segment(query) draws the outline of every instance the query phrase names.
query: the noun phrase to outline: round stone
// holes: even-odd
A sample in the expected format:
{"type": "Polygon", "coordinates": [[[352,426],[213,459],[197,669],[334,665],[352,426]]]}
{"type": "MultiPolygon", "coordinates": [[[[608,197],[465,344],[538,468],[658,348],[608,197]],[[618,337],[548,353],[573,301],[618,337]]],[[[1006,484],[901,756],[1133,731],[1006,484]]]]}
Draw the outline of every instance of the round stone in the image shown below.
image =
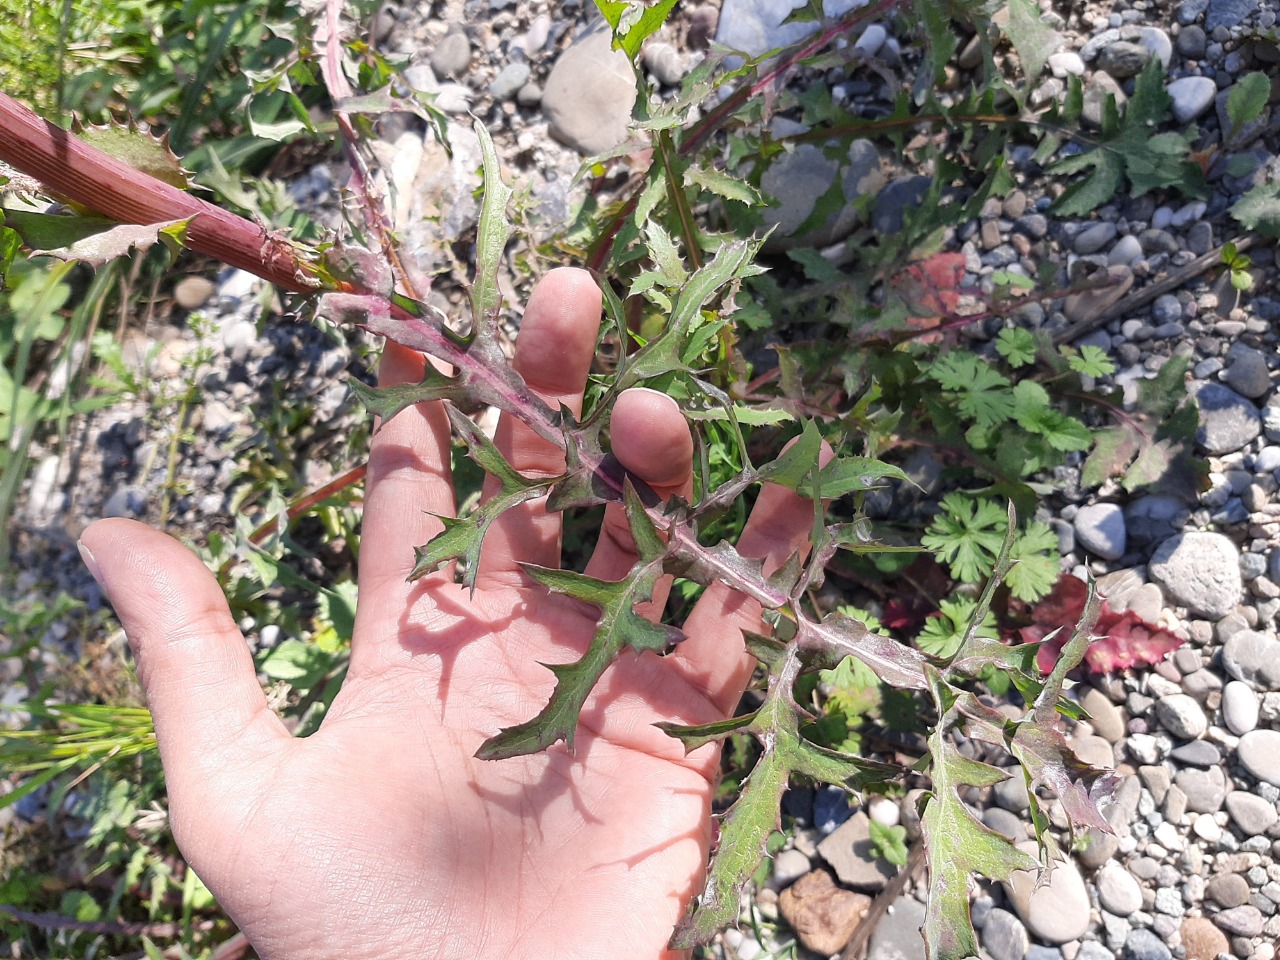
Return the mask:
{"type": "Polygon", "coordinates": [[[1240,738],[1237,750],[1237,757],[1246,770],[1258,779],[1275,786],[1280,786],[1280,731],[1265,729],[1249,731],[1240,738]]]}
{"type": "Polygon", "coordinates": [[[1230,953],[1230,944],[1226,936],[1207,918],[1198,917],[1184,919],[1180,928],[1181,938],[1186,951],[1186,960],[1217,960],[1219,953],[1230,953]]]}
{"type": "Polygon", "coordinates": [[[1188,695],[1179,693],[1160,698],[1155,705],[1157,719],[1165,729],[1181,739],[1192,740],[1202,737],[1208,727],[1208,720],[1203,709],[1195,699],[1188,695]]]}
{"type": "Polygon", "coordinates": [[[1142,908],[1142,891],[1139,882],[1119,864],[1113,861],[1102,868],[1096,879],[1099,901],[1103,908],[1116,916],[1127,917],[1142,908]]]}
{"type": "Polygon", "coordinates": [[[1223,689],[1221,708],[1224,722],[1230,732],[1238,736],[1248,733],[1256,728],[1259,718],[1259,704],[1257,696],[1247,684],[1239,680],[1231,680],[1223,689]]]}
{"type": "Polygon", "coordinates": [[[1270,388],[1270,373],[1268,368],[1266,355],[1260,351],[1245,344],[1238,342],[1233,344],[1227,355],[1228,365],[1221,375],[1222,381],[1239,394],[1255,400],[1267,393],[1270,388]]]}
{"type": "Polygon", "coordinates": [[[1247,791],[1238,790],[1230,794],[1226,801],[1226,809],[1233,823],[1247,837],[1264,835],[1280,818],[1275,804],[1247,791]]]}
{"type": "MultiPolygon", "coordinates": [[[[1069,861],[1059,861],[1046,882],[1037,884],[1037,875],[1026,871],[1015,871],[1006,887],[1012,904],[1032,935],[1049,944],[1061,944],[1080,938],[1089,928],[1091,904],[1087,887],[1077,867],[1069,861]]],[[[1034,842],[1026,841],[1018,847],[1034,856],[1038,847],[1034,842]]]]}
{"type": "Polygon", "coordinates": [[[1124,555],[1127,542],[1125,521],[1123,509],[1115,503],[1099,503],[1085,506],[1079,509],[1073,521],[1074,530],[1077,542],[1092,554],[1107,560],[1115,560],[1124,555]]]}
{"type": "Polygon", "coordinates": [[[1280,686],[1280,643],[1264,634],[1253,630],[1242,630],[1227,637],[1222,650],[1222,663],[1225,670],[1230,676],[1256,689],[1273,690],[1280,686]]]}
{"type": "Polygon", "coordinates": [[[1148,571],[1173,602],[1187,607],[1193,615],[1216,620],[1232,612],[1240,601],[1243,586],[1239,566],[1239,555],[1235,543],[1219,533],[1190,532],[1176,535],[1162,542],[1153,555],[1148,571]]]}
{"type": "Polygon", "coordinates": [[[1024,960],[1030,945],[1027,931],[1017,916],[1005,910],[997,908],[991,910],[982,929],[982,943],[992,960],[1024,960]]]}
{"type": "Polygon", "coordinates": [[[1250,891],[1249,885],[1245,878],[1237,873],[1224,873],[1215,877],[1206,885],[1205,892],[1206,897],[1226,910],[1247,903],[1250,891]]]}
{"type": "Polygon", "coordinates": [[[1223,931],[1229,934],[1242,937],[1251,937],[1258,936],[1263,930],[1263,918],[1259,908],[1246,904],[1218,913],[1214,919],[1217,926],[1223,931]]]}
{"type": "Polygon", "coordinates": [[[1213,80],[1205,77],[1193,76],[1175,80],[1166,87],[1167,92],[1173,101],[1173,109],[1176,120],[1183,124],[1189,123],[1204,114],[1212,104],[1217,92],[1217,87],[1213,80]]]}
{"type": "Polygon", "coordinates": [[[1252,400],[1221,384],[1204,383],[1194,392],[1200,412],[1200,425],[1197,432],[1197,442],[1207,453],[1215,455],[1233,452],[1242,448],[1262,432],[1262,420],[1258,409],[1252,400]]]}
{"type": "Polygon", "coordinates": [[[1145,928],[1140,928],[1131,931],[1125,939],[1123,957],[1127,960],[1170,960],[1172,953],[1157,933],[1145,928]]]}

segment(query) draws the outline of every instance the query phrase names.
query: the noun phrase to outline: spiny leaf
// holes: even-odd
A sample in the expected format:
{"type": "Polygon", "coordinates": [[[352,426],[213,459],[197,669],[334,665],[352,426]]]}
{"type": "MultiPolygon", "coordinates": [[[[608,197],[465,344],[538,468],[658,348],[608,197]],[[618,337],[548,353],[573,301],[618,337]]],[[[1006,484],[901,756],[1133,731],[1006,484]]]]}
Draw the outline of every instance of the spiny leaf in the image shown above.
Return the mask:
{"type": "Polygon", "coordinates": [[[713,168],[693,165],[685,172],[684,179],[725,199],[736,201],[751,206],[760,206],[764,202],[758,190],[745,181],[713,168]]]}
{"type": "Polygon", "coordinates": [[[603,581],[574,572],[527,565],[523,569],[532,579],[554,591],[594,605],[600,610],[595,633],[585,653],[577,662],[547,666],[556,676],[556,685],[546,707],[534,719],[504,730],[483,744],[475,756],[481,759],[501,759],[539,752],[562,740],[572,752],[579,713],[599,678],[622,650],[661,652],[685,636],[677,627],[649,621],[635,612],[634,605],[651,600],[653,587],[662,572],[661,562],[640,560],[625,578],[617,582],[603,581]]]}
{"type": "Polygon", "coordinates": [[[381,418],[383,425],[405,409],[417,403],[445,399],[453,400],[461,397],[464,391],[454,378],[448,377],[428,362],[425,367],[422,382],[415,384],[402,384],[386,387],[373,387],[353,378],[348,381],[351,390],[369,412],[381,418]]]}
{"type": "Polygon", "coordinates": [[[753,724],[757,715],[756,710],[743,715],[709,723],[696,725],[683,725],[670,722],[660,722],[653,724],[668,735],[681,741],[687,754],[711,742],[717,742],[735,733],[745,730],[753,724]]]}
{"type": "Polygon", "coordinates": [[[1006,32],[1015,49],[1022,64],[1025,82],[1029,85],[1034,83],[1039,77],[1049,56],[1060,46],[1061,39],[1045,20],[1035,0],[1009,0],[1006,32]]]}
{"type": "Polygon", "coordinates": [[[846,656],[852,655],[867,665],[884,682],[893,687],[923,689],[925,684],[924,666],[926,662],[922,653],[894,640],[871,632],[861,623],[838,612],[827,614],[819,624],[802,617],[797,620],[797,640],[802,649],[819,655],[821,659],[816,665],[828,665],[833,667],[846,656]]]}
{"type": "Polygon", "coordinates": [[[74,214],[64,215],[4,210],[0,214],[5,225],[19,234],[34,256],[49,256],[68,261],[77,261],[96,267],[128,254],[133,249],[145,250],[159,240],[174,254],[181,248],[190,218],[147,225],[121,224],[101,218],[74,214]]]}
{"type": "Polygon", "coordinates": [[[484,336],[495,319],[502,302],[497,279],[503,253],[510,235],[510,227],[506,217],[506,207],[513,192],[502,180],[497,156],[492,140],[485,127],[478,119],[473,126],[481,145],[484,180],[484,194],[480,212],[476,250],[476,273],[470,296],[473,328],[472,336],[484,336]]]}
{"type": "Polygon", "coordinates": [[[660,0],[651,7],[645,7],[636,19],[624,28],[627,11],[636,5],[618,0],[596,0],[596,5],[614,32],[613,48],[623,50],[632,61],[638,54],[643,41],[662,27],[675,5],[676,0],[660,0]]]}
{"type": "Polygon", "coordinates": [[[191,184],[190,173],[183,168],[179,159],[170,148],[167,134],[159,139],[142,130],[132,121],[127,124],[90,125],[75,131],[79,138],[138,171],[182,190],[188,190],[191,184]]]}

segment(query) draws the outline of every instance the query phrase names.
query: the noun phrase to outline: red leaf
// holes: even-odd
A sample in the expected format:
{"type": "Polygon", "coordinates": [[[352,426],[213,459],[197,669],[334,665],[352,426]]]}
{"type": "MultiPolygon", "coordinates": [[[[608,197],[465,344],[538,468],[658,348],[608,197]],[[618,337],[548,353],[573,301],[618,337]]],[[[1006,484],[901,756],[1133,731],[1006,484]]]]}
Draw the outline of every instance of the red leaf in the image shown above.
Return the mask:
{"type": "Polygon", "coordinates": [[[942,320],[955,314],[960,296],[959,287],[965,271],[965,256],[958,253],[940,253],[910,265],[889,281],[890,288],[905,304],[909,314],[908,323],[925,329],[937,326],[942,320]]]}
{"type": "MultiPolygon", "coordinates": [[[[1120,613],[1111,610],[1104,598],[1093,641],[1085,653],[1083,664],[1091,672],[1101,674],[1157,663],[1184,643],[1184,639],[1163,628],[1145,622],[1130,610],[1120,613]]],[[[1083,612],[1087,594],[1087,586],[1076,577],[1064,573],[1051,593],[1041,600],[1031,611],[1032,623],[1014,632],[1019,642],[1042,642],[1036,662],[1043,674],[1048,674],[1056,663],[1060,650],[1070,638],[1074,628],[1083,612]]]]}

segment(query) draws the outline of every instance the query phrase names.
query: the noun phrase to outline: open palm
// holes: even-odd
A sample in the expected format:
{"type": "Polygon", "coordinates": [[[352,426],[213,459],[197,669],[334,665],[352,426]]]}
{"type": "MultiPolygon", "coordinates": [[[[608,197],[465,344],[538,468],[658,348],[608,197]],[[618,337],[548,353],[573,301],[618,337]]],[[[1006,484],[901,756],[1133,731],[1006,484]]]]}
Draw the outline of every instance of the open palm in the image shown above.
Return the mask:
{"type": "MultiPolygon", "coordinates": [[[[293,739],[265,702],[249,653],[213,577],[185,546],[129,520],[99,521],[81,537],[86,558],[117,609],[135,651],[166,771],[174,833],[185,856],[264,958],[661,958],[674,925],[700,884],[710,838],[709,812],[718,758],[712,746],[691,753],[652,725],[659,720],[704,724],[731,712],[751,671],[740,629],[758,627],[759,608],[721,585],[710,588],[685,626],[688,638],[668,657],[626,654],[608,670],[582,712],[572,754],[562,744],[538,755],[498,761],[476,760],[476,748],[502,728],[531,719],[548,700],[555,678],[541,663],[564,663],[580,657],[592,634],[596,611],[531,583],[519,564],[559,565],[561,520],[539,501],[504,513],[486,537],[474,598],[445,570],[409,584],[413,554],[454,510],[447,421],[438,404],[420,404],[382,426],[371,449],[360,561],[360,597],[348,677],[319,730],[307,739],[293,739]]],[[[578,410],[594,346],[601,296],[587,273],[561,269],[543,279],[526,309],[515,365],[544,400],[578,410]]],[[[669,398],[640,389],[620,396],[611,419],[614,452],[627,468],[665,495],[689,490],[692,446],[684,420],[669,398]]],[[[764,490],[739,548],[775,566],[803,544],[812,508],[784,489],[764,490]]],[[[516,421],[503,418],[495,442],[513,466],[530,476],[560,474],[564,455],[516,421]]],[[[607,580],[623,577],[635,555],[622,511],[610,508],[587,573],[607,580]]],[[[420,380],[423,357],[389,344],[380,376],[384,384],[420,380]]],[[[648,612],[660,613],[668,586],[661,583],[648,612]]]]}

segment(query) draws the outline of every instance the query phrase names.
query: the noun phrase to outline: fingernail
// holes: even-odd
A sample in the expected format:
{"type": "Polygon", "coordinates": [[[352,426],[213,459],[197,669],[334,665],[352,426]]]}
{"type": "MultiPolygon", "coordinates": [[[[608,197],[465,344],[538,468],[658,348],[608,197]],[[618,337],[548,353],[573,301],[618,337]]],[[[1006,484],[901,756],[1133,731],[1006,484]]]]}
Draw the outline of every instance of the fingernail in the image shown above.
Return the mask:
{"type": "Polygon", "coordinates": [[[104,588],[101,570],[95,558],[83,542],[78,540],[77,545],[81,558],[86,567],[99,585],[104,588]]]}

